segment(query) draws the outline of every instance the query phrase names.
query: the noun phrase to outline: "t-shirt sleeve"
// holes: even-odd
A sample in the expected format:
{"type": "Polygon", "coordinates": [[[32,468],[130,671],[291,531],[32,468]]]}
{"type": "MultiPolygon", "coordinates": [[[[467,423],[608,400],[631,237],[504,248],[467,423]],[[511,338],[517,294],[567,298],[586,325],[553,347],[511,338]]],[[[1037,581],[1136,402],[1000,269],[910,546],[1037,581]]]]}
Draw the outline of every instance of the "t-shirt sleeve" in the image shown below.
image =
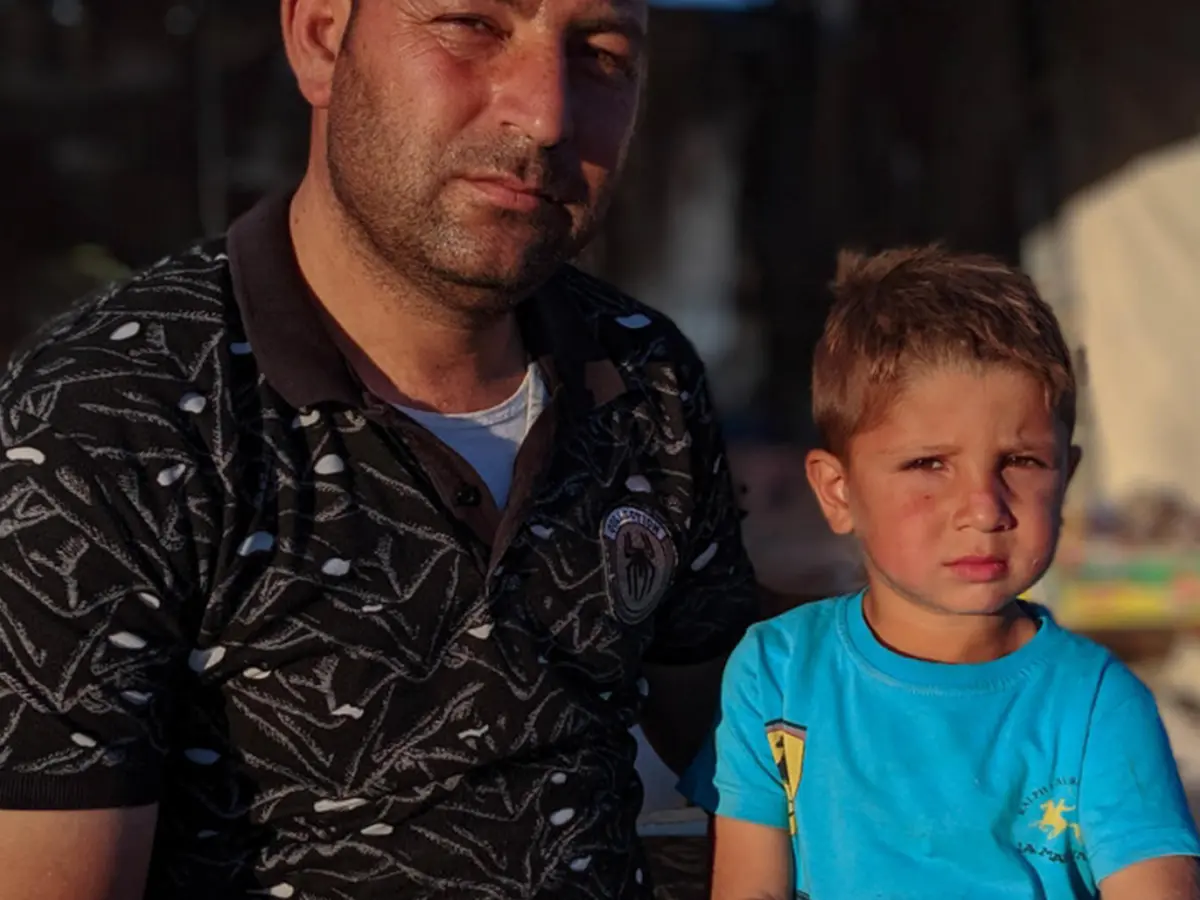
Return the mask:
{"type": "Polygon", "coordinates": [[[0,809],[72,809],[130,807],[156,802],[166,742],[164,725],[171,702],[172,670],[179,657],[178,585],[173,585],[167,547],[177,536],[175,527],[157,517],[145,469],[83,450],[72,439],[21,416],[19,438],[14,439],[11,418],[0,451],[0,809]]]}
{"type": "Polygon", "coordinates": [[[753,628],[731,655],[724,674],[719,719],[704,748],[683,776],[679,788],[697,806],[717,815],[778,828],[788,828],[788,804],[786,792],[771,750],[766,728],[768,706],[778,706],[778,697],[772,702],[764,693],[774,690],[762,676],[764,663],[762,646],[753,628]]]}
{"type": "Polygon", "coordinates": [[[753,570],[742,541],[740,509],[736,499],[724,439],[698,359],[688,367],[696,376],[690,384],[684,380],[681,395],[689,439],[694,507],[689,535],[678,566],[676,579],[657,615],[655,640],[646,656],[647,663],[687,665],[707,662],[728,654],[758,617],[758,593],[753,570]]]}
{"type": "Polygon", "coordinates": [[[1124,665],[1113,661],[1106,669],[1097,693],[1085,749],[1080,790],[1080,826],[1090,865],[1097,882],[1134,863],[1164,856],[1200,855],[1200,844],[1171,749],[1152,694],[1124,665]]]}

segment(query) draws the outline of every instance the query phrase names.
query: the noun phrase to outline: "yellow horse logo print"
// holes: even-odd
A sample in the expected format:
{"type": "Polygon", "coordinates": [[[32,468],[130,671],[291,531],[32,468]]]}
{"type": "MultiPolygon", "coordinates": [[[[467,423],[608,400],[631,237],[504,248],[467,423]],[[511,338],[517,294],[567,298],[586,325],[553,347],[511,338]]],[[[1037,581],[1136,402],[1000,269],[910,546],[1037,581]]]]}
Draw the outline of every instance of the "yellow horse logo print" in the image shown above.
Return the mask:
{"type": "Polygon", "coordinates": [[[1051,801],[1047,801],[1039,805],[1043,813],[1042,818],[1031,825],[1044,832],[1049,839],[1055,839],[1069,829],[1077,841],[1082,841],[1080,828],[1077,823],[1068,821],[1064,813],[1076,811],[1075,806],[1068,806],[1064,800],[1051,801]]]}

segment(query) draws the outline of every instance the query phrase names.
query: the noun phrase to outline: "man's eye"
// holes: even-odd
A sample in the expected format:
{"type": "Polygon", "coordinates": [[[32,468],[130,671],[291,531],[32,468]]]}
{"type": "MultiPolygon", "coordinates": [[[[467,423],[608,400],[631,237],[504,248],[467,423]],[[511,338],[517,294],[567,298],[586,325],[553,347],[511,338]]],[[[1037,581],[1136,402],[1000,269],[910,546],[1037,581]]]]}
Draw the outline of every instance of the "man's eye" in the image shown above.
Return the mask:
{"type": "MultiPolygon", "coordinates": [[[[637,74],[637,65],[633,56],[629,53],[607,47],[595,42],[597,38],[581,36],[571,47],[571,55],[594,75],[606,80],[617,80],[632,79],[637,74]]],[[[610,42],[605,38],[605,44],[610,42]]]]}
{"type": "Polygon", "coordinates": [[[465,15],[444,16],[440,21],[445,24],[482,36],[500,36],[500,31],[493,21],[481,16],[465,15]]]}
{"type": "Polygon", "coordinates": [[[1030,456],[1014,455],[1006,458],[1004,464],[1006,468],[1015,468],[1044,469],[1048,468],[1047,464],[1038,458],[1030,456]]]}
{"type": "Polygon", "coordinates": [[[590,55],[596,66],[604,75],[612,77],[629,77],[633,75],[633,65],[631,60],[626,56],[603,49],[592,47],[590,51],[590,55]]]}
{"type": "Polygon", "coordinates": [[[944,460],[934,457],[926,457],[913,460],[905,464],[904,469],[914,471],[939,471],[945,468],[944,460]]]}

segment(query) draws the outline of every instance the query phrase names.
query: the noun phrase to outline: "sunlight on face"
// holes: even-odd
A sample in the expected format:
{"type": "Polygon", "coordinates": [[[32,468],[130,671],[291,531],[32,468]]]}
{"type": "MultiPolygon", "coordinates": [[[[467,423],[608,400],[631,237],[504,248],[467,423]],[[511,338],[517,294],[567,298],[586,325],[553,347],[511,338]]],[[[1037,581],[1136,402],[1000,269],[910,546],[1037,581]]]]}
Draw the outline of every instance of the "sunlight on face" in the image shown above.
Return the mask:
{"type": "Polygon", "coordinates": [[[584,246],[605,210],[632,137],[642,82],[646,11],[642,0],[363,0],[337,62],[327,136],[330,177],[340,203],[371,243],[394,267],[419,280],[514,291],[532,285],[584,246]]]}
{"type": "Polygon", "coordinates": [[[1035,583],[1052,560],[1070,463],[1068,437],[1051,412],[1043,385],[1024,371],[990,366],[982,368],[942,368],[914,376],[877,426],[855,436],[849,445],[846,487],[853,530],[863,545],[874,591],[887,591],[909,602],[944,612],[974,614],[994,612],[1035,583]]]}

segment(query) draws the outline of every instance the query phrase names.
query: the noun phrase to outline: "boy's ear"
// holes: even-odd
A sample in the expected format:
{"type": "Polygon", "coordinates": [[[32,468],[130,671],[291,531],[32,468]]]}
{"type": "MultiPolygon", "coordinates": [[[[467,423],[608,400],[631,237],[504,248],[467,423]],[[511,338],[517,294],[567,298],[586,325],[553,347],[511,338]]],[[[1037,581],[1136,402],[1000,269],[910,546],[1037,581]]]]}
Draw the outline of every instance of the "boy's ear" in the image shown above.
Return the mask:
{"type": "Polygon", "coordinates": [[[824,450],[812,450],[806,456],[806,472],[809,483],[821,507],[823,513],[832,531],[837,534],[850,534],[853,530],[853,521],[850,508],[850,501],[845,469],[842,462],[835,455],[824,450]]]}

